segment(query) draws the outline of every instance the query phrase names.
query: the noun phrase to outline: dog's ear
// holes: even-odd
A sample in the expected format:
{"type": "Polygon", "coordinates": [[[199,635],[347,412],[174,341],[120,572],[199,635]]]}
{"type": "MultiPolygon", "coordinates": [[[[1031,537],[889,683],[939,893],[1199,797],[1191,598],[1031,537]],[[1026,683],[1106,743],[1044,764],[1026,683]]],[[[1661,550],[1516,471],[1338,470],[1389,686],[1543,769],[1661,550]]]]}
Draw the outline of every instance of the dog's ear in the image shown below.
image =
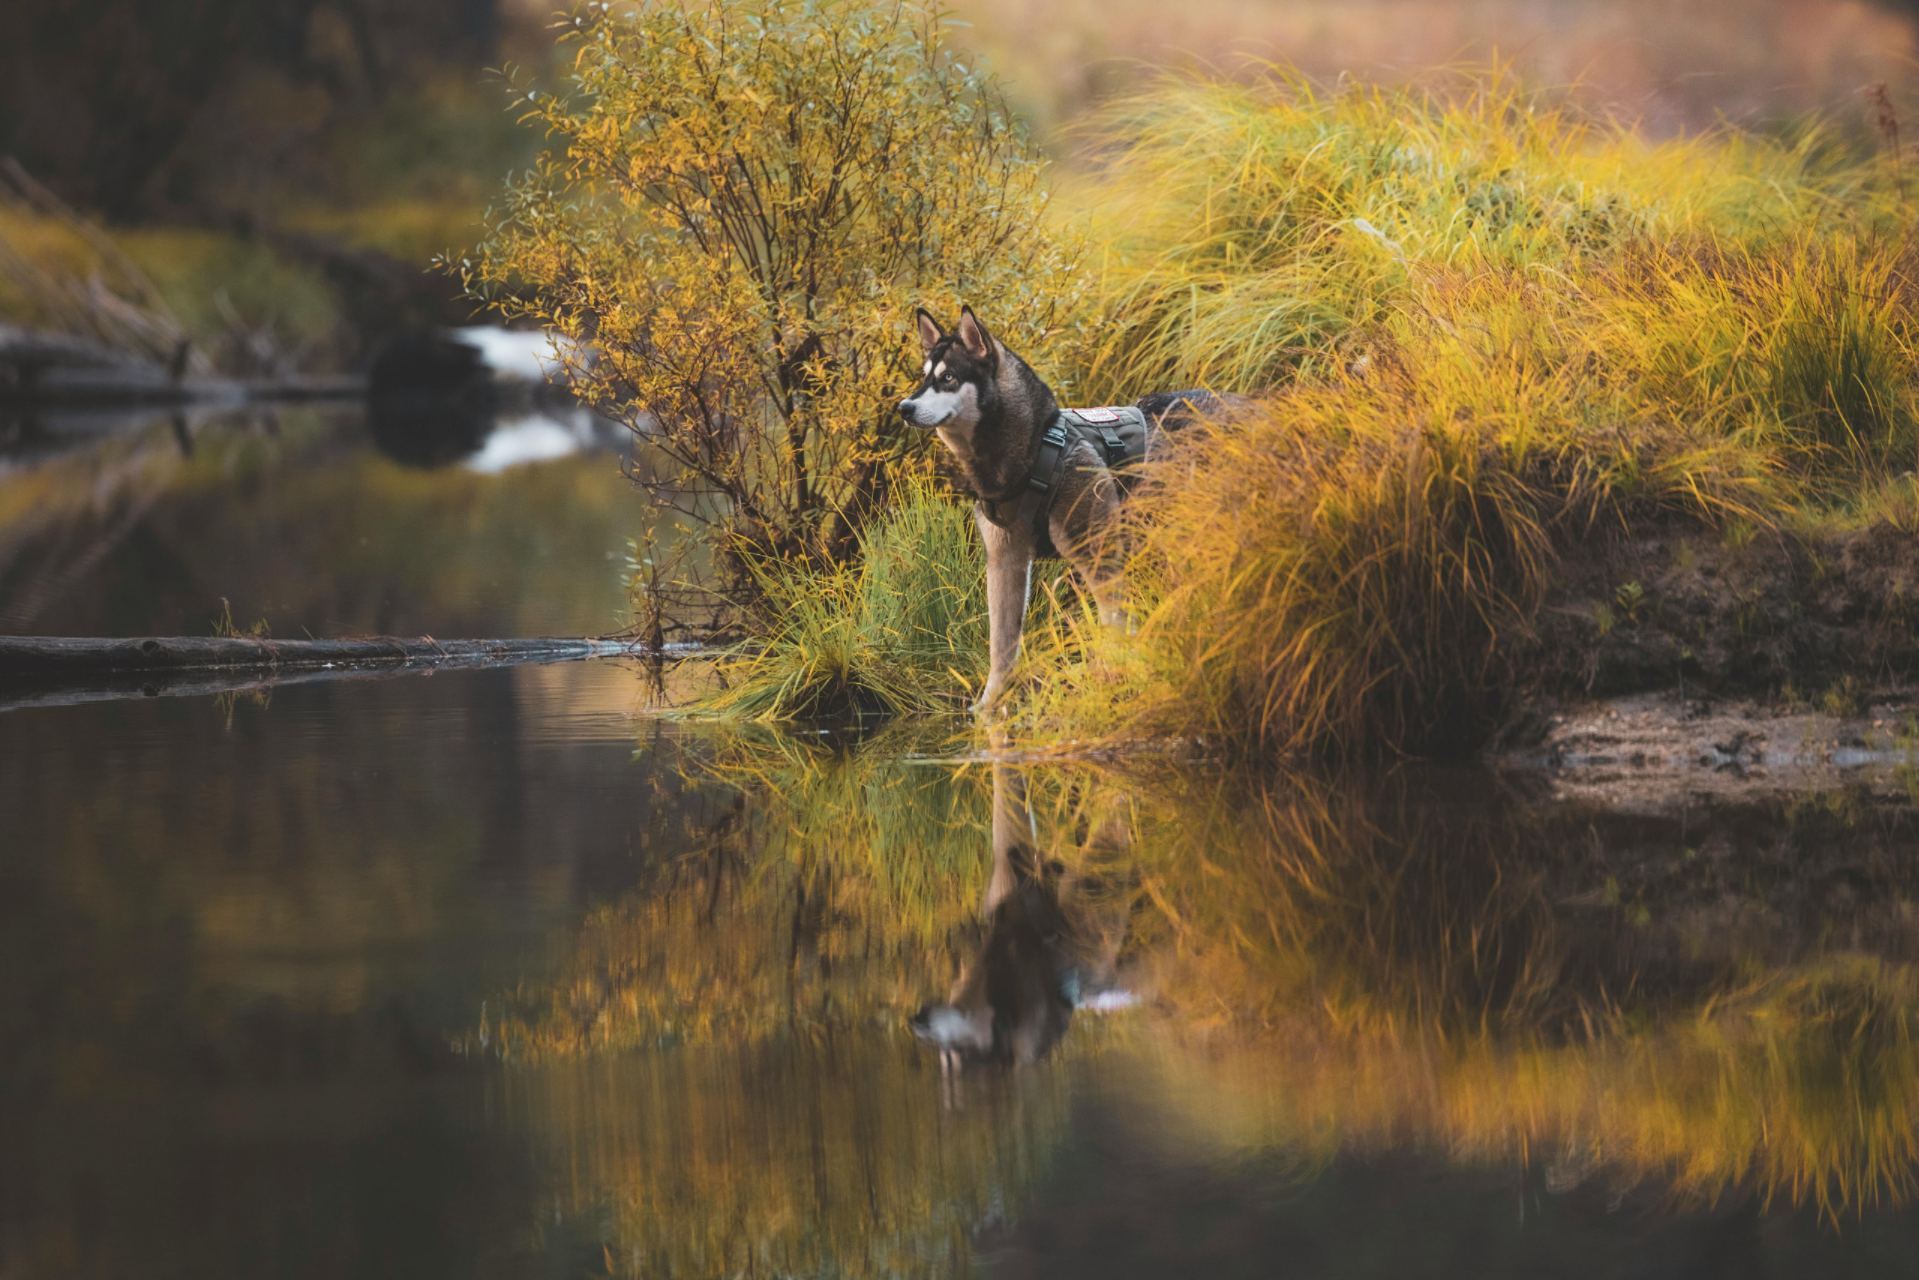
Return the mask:
{"type": "Polygon", "coordinates": [[[915,314],[917,331],[924,351],[929,354],[936,345],[945,338],[945,334],[936,320],[924,307],[916,308],[915,314]]]}
{"type": "Polygon", "coordinates": [[[994,349],[991,337],[972,311],[969,305],[962,308],[957,334],[962,345],[974,358],[990,362],[994,359],[994,349]]]}

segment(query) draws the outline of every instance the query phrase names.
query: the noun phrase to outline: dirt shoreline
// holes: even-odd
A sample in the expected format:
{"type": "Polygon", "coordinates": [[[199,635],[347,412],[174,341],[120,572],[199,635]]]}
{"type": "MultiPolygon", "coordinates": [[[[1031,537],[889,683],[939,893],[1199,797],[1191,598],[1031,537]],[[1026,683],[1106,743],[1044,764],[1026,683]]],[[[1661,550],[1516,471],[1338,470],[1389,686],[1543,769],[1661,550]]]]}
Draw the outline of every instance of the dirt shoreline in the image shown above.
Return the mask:
{"type": "Polygon", "coordinates": [[[1882,521],[1862,529],[1819,533],[1768,531],[1742,537],[1681,525],[1576,539],[1562,554],[1558,581],[1539,610],[1510,725],[1488,754],[1497,766],[1551,774],[1557,791],[1632,807],[1693,795],[1740,796],[1856,785],[1892,787],[1919,765],[1919,534],[1882,521]]]}
{"type": "Polygon", "coordinates": [[[1742,537],[1692,526],[1646,527],[1631,534],[1601,531],[1566,540],[1556,579],[1533,624],[1537,644],[1528,671],[1535,702],[1558,703],[1668,690],[1711,697],[1747,696],[1863,704],[1878,691],[1919,687],[1919,532],[1885,520],[1862,529],[1820,533],[1768,531],[1742,537]]]}
{"type": "Polygon", "coordinates": [[[1752,698],[1708,699],[1667,691],[1600,699],[1560,708],[1546,715],[1525,740],[1493,751],[1491,762],[1501,769],[1548,775],[1556,794],[1618,808],[1656,810],[1695,798],[1749,799],[1779,792],[1807,792],[1849,787],[1908,792],[1919,782],[1919,688],[1882,695],[1855,713],[1784,705],[1752,698]]]}

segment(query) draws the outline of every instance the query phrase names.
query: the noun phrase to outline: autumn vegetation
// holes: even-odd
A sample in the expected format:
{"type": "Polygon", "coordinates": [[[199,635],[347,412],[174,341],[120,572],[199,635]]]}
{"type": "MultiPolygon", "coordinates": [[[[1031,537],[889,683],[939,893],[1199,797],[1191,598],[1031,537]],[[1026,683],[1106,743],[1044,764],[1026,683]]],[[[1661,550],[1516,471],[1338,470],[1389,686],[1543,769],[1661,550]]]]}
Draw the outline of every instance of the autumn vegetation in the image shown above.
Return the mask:
{"type": "Polygon", "coordinates": [[[1144,613],[1137,636],[1075,635],[1049,671],[1030,723],[1140,737],[1193,733],[1262,755],[1472,748],[1492,728],[1525,678],[1539,609],[1570,556],[1592,540],[1678,526],[1736,542],[1760,531],[1813,538],[1836,520],[1872,519],[1904,499],[1916,453],[1911,258],[1894,164],[1823,146],[1815,134],[1789,142],[1730,134],[1653,145],[1620,125],[1588,122],[1493,79],[1430,96],[1354,89],[1323,97],[1306,84],[1174,86],[1118,107],[1108,121],[1111,243],[1086,381],[1127,395],[1175,376],[1263,396],[1255,410],[1179,438],[1135,505],[1138,550],[1130,576],[1144,613]]]}
{"type": "Polygon", "coordinates": [[[710,551],[697,580],[641,602],[677,624],[699,590],[767,618],[768,588],[792,568],[841,566],[857,556],[860,537],[933,462],[926,434],[907,429],[893,408],[912,364],[899,320],[917,303],[966,297],[1006,319],[1043,359],[1078,295],[1070,255],[1050,228],[1042,159],[990,82],[942,41],[940,15],[926,6],[817,1],[583,11],[561,38],[573,61],[566,90],[523,89],[523,119],[550,140],[536,166],[510,184],[478,256],[457,264],[469,289],[509,319],[533,321],[580,344],[566,374],[583,399],[634,427],[667,464],[646,487],[710,551]]]}
{"type": "Polygon", "coordinates": [[[1721,131],[1659,142],[1490,74],[1414,89],[1322,88],[1278,70],[1247,80],[1160,78],[1102,108],[1076,134],[1086,161],[1049,175],[990,85],[948,49],[936,13],[824,3],[581,21],[573,95],[527,97],[527,112],[556,142],[534,173],[514,186],[470,282],[506,308],[598,345],[579,375],[597,403],[626,415],[679,469],[656,493],[707,530],[704,588],[758,623],[718,705],[771,718],[956,705],[977,676],[979,602],[957,502],[925,487],[937,459],[893,423],[887,406],[912,374],[908,305],[966,297],[1071,400],[1115,402],[1177,384],[1252,395],[1255,407],[1181,437],[1134,501],[1133,632],[1091,627],[1068,598],[1029,646],[1029,696],[1012,714],[1030,740],[1192,740],[1260,756],[1470,749],[1505,715],[1530,663],[1534,622],[1567,554],[1598,535],[1680,524],[1709,538],[1798,537],[1901,510],[1918,444],[1903,162],[1805,128],[1784,137],[1721,131]]]}

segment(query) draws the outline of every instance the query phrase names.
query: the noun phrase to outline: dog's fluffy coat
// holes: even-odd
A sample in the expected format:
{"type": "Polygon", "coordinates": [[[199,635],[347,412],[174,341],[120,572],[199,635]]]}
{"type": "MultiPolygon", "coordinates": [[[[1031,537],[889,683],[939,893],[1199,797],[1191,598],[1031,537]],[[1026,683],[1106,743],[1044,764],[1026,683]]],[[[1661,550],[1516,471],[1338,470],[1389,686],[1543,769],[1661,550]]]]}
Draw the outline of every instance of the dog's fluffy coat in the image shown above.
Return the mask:
{"type": "MultiPolygon", "coordinates": [[[[1113,625],[1124,617],[1115,530],[1125,487],[1097,448],[1077,436],[1071,437],[1054,487],[1045,493],[1027,485],[1041,449],[1041,436],[1061,410],[1054,393],[1026,362],[993,337],[967,306],[950,334],[922,307],[915,317],[925,358],[919,388],[898,407],[907,424],[934,430],[956,459],[976,498],[976,522],[987,552],[990,673],[975,710],[987,711],[1003,692],[1018,651],[1035,559],[1052,554],[1064,555],[1095,598],[1103,619],[1113,625]]],[[[1153,395],[1137,403],[1149,420],[1149,444],[1159,432],[1218,404],[1208,393],[1188,391],[1153,395]]]]}

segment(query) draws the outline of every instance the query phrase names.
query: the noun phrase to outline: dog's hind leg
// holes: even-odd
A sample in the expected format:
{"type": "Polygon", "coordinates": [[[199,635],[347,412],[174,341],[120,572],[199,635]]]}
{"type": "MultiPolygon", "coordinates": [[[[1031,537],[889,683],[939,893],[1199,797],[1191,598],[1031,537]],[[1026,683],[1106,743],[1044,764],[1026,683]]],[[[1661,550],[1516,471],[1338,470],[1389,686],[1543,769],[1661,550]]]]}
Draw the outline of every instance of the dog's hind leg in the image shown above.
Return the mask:
{"type": "Polygon", "coordinates": [[[1122,629],[1130,625],[1124,586],[1124,550],[1119,522],[1119,488],[1110,472],[1102,469],[1073,494],[1062,510],[1054,512],[1050,532],[1057,546],[1065,548],[1067,558],[1084,587],[1092,596],[1103,625],[1122,629]]]}

